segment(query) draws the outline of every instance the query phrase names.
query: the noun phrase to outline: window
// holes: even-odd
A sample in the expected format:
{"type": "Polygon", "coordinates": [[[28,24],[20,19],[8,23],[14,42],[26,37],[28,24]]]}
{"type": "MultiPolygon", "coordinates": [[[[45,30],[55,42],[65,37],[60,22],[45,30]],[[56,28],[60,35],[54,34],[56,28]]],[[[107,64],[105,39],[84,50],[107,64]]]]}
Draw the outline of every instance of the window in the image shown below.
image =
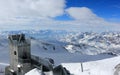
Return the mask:
{"type": "Polygon", "coordinates": [[[14,51],[14,55],[17,55],[16,51],[14,51]]]}

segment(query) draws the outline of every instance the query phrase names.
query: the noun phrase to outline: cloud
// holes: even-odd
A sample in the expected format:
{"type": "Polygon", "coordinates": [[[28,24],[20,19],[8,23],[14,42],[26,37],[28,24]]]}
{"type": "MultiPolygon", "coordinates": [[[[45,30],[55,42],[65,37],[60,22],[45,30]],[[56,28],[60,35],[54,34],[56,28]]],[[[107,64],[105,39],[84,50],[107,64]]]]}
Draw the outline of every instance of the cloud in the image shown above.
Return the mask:
{"type": "Polygon", "coordinates": [[[47,18],[51,18],[62,15],[64,12],[65,4],[65,0],[0,0],[0,15],[2,18],[7,17],[7,18],[10,17],[17,17],[15,16],[19,17],[17,16],[21,17],[19,16],[24,17],[36,17],[47,18]]]}
{"type": "Polygon", "coordinates": [[[72,7],[65,9],[65,0],[0,0],[0,29],[1,31],[16,30],[25,30],[36,29],[34,30],[45,29],[61,30],[76,31],[111,31],[119,31],[120,25],[119,23],[114,23],[105,21],[104,19],[98,16],[94,13],[93,14],[92,10],[86,7],[72,7]],[[75,20],[65,21],[59,21],[52,18],[59,16],[60,16],[65,13],[74,19],[75,20]]]}
{"type": "Polygon", "coordinates": [[[101,20],[103,19],[99,17],[90,10],[89,8],[85,7],[73,7],[66,9],[66,12],[73,18],[77,20],[94,20],[99,19],[97,20],[101,20]]]}
{"type": "Polygon", "coordinates": [[[43,30],[47,29],[56,30],[60,30],[75,31],[85,32],[90,31],[97,32],[112,31],[120,31],[119,28],[120,28],[120,24],[118,23],[100,22],[102,21],[97,22],[91,21],[83,21],[79,20],[69,21],[59,21],[48,19],[49,20],[37,19],[23,19],[25,20],[21,19],[21,20],[12,19],[12,20],[3,24],[0,24],[0,30],[4,31],[19,30],[43,30]]]}

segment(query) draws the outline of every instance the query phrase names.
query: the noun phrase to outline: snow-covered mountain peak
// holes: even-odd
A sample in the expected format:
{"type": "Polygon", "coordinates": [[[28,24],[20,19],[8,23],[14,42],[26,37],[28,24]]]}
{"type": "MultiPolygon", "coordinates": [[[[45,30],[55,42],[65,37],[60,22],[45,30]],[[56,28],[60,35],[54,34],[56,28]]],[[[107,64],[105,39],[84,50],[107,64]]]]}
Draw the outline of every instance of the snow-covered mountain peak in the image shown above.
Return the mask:
{"type": "Polygon", "coordinates": [[[27,36],[31,37],[33,47],[32,45],[32,47],[37,50],[38,50],[38,49],[42,51],[42,50],[47,52],[50,51],[56,52],[67,51],[71,53],[75,53],[84,54],[92,55],[104,53],[112,53],[119,54],[120,52],[120,33],[118,32],[105,32],[101,33],[87,32],[70,32],[57,30],[53,31],[55,30],[32,30],[26,31],[28,30],[25,30],[21,31],[10,31],[0,32],[0,36],[3,36],[0,39],[0,45],[5,45],[5,43],[8,43],[6,37],[10,34],[16,34],[23,33],[27,36]],[[53,50],[56,49],[55,51],[53,50]]]}

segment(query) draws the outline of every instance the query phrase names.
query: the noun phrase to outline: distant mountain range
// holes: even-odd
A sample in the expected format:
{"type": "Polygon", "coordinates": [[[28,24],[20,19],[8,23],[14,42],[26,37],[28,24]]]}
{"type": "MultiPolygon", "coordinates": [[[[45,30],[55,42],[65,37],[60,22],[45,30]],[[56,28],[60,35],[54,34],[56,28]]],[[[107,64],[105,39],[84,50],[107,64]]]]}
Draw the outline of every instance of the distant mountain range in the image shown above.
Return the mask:
{"type": "Polygon", "coordinates": [[[87,32],[83,33],[78,33],[74,34],[66,35],[66,37],[62,39],[62,41],[67,43],[67,45],[65,47],[68,51],[73,53],[78,52],[82,54],[88,54],[92,55],[97,54],[104,53],[119,54],[120,52],[120,33],[116,32],[110,32],[98,33],[87,32]]]}
{"type": "Polygon", "coordinates": [[[0,32],[0,46],[8,46],[7,37],[10,34],[16,34],[23,33],[27,35],[27,36],[31,38],[32,44],[32,48],[38,50],[42,51],[43,52],[66,52],[75,53],[91,55],[103,54],[105,53],[113,55],[119,55],[120,53],[120,33],[118,32],[105,32],[101,33],[85,32],[70,32],[59,30],[38,30],[40,31],[32,30],[24,30],[22,31],[8,31],[0,32]]]}

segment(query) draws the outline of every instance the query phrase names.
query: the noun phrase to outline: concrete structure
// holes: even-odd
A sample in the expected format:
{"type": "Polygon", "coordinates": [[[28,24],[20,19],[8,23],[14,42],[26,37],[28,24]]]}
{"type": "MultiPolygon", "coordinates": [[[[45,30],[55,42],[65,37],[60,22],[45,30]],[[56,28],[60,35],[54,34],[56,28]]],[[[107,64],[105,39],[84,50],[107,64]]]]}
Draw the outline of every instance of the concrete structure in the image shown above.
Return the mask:
{"type": "Polygon", "coordinates": [[[29,39],[25,39],[25,35],[23,34],[19,34],[21,35],[11,35],[8,37],[9,41],[10,50],[9,54],[10,52],[10,62],[9,71],[15,75],[23,75],[30,70],[31,70],[31,54],[30,50],[31,52],[30,47],[31,47],[30,44],[31,44],[29,39]]]}
{"type": "Polygon", "coordinates": [[[5,69],[5,75],[23,75],[29,71],[34,68],[36,68],[40,69],[43,73],[45,75],[46,72],[47,74],[48,75],[50,71],[50,75],[51,75],[51,71],[52,73],[52,75],[57,75],[55,74],[59,75],[57,74],[62,75],[69,75],[68,71],[64,68],[61,66],[60,66],[53,68],[54,61],[50,58],[41,58],[37,56],[31,55],[31,44],[29,39],[26,39],[24,34],[21,34],[17,35],[9,35],[8,40],[9,38],[10,53],[10,66],[7,66],[5,69]]]}

